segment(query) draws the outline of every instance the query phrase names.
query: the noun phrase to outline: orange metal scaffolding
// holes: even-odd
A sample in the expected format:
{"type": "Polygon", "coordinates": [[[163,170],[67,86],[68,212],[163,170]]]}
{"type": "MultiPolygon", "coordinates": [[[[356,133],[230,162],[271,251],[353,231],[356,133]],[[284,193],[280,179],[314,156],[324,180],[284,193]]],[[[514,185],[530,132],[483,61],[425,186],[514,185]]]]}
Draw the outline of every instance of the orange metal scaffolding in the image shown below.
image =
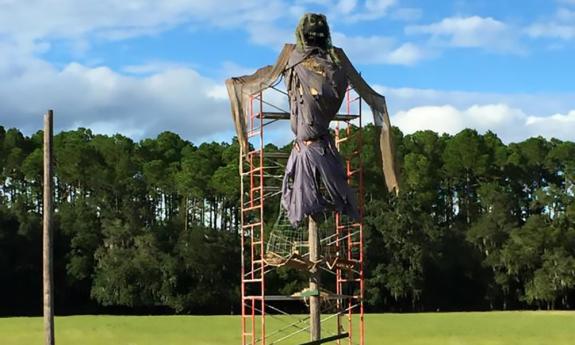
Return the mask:
{"type": "Polygon", "coordinates": [[[364,304],[364,247],[363,236],[364,194],[363,163],[361,158],[362,146],[362,101],[350,87],[347,92],[342,113],[337,115],[335,121],[335,142],[343,157],[349,183],[357,192],[360,219],[353,222],[336,213],[332,222],[335,228],[323,236],[321,245],[335,248],[335,258],[331,265],[322,264],[321,268],[327,278],[324,286],[334,289],[334,293],[326,293],[322,298],[329,302],[330,312],[322,315],[323,340],[319,342],[307,342],[303,340],[309,328],[305,322],[309,318],[303,315],[292,315],[280,308],[276,303],[305,303],[305,295],[272,295],[266,289],[266,276],[276,268],[265,262],[266,219],[271,219],[265,212],[278,209],[277,204],[280,190],[278,181],[282,179],[284,163],[288,155],[280,152],[265,152],[266,142],[265,130],[283,120],[289,120],[289,113],[280,106],[264,100],[264,95],[272,92],[287,98],[285,92],[271,85],[266,91],[251,97],[249,116],[247,120],[247,136],[250,143],[250,151],[243,154],[240,161],[241,169],[241,294],[242,304],[241,311],[242,345],[303,344],[317,344],[331,342],[339,344],[365,344],[364,304]]]}

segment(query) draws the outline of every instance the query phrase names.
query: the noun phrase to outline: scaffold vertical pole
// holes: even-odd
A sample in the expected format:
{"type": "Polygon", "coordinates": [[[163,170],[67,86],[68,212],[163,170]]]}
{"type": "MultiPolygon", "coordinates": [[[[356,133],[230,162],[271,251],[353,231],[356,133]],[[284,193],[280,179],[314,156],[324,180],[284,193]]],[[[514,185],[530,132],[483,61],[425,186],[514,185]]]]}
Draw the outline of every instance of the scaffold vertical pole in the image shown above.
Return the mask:
{"type": "Polygon", "coordinates": [[[321,339],[321,322],[320,299],[320,277],[319,262],[320,258],[319,255],[320,249],[317,224],[313,218],[314,217],[309,216],[308,227],[308,235],[309,259],[311,263],[311,267],[309,271],[309,287],[311,295],[309,303],[310,317],[310,341],[316,341],[321,339]]]}

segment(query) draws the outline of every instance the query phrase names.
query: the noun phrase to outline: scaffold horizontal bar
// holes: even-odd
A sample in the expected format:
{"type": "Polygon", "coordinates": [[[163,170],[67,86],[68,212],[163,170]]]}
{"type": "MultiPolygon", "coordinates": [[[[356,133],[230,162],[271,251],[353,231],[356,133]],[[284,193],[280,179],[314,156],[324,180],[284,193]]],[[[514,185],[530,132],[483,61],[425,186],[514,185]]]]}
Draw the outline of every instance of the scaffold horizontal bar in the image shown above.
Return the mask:
{"type": "Polygon", "coordinates": [[[253,168],[253,169],[242,172],[242,175],[245,176],[251,174],[249,173],[254,173],[262,170],[262,167],[255,167],[257,168],[253,168]]]}
{"type": "MultiPolygon", "coordinates": [[[[286,158],[286,160],[289,156],[289,153],[283,152],[265,152],[264,155],[265,158],[286,158]]],[[[257,150],[259,151],[253,151],[252,155],[259,155],[261,152],[261,150],[257,150]]]]}
{"type": "Polygon", "coordinates": [[[264,191],[269,192],[274,192],[279,191],[281,190],[280,186],[264,186],[264,191]]]}
{"type": "MultiPolygon", "coordinates": [[[[287,112],[261,112],[256,115],[257,119],[258,118],[262,117],[262,113],[264,119],[279,120],[289,120],[291,115],[287,112]]],[[[334,117],[333,121],[348,121],[353,120],[359,117],[359,115],[353,114],[338,114],[334,117]]]]}
{"type": "Polygon", "coordinates": [[[243,279],[243,283],[258,283],[262,282],[263,279],[261,278],[255,278],[253,279],[243,279]]]}
{"type": "Polygon", "coordinates": [[[338,282],[343,283],[355,282],[359,282],[362,280],[359,278],[357,279],[339,279],[338,282]]]}
{"type": "MultiPolygon", "coordinates": [[[[300,301],[308,298],[310,297],[301,296],[279,295],[267,295],[263,298],[267,301],[300,301]]],[[[320,299],[328,300],[351,299],[356,299],[360,296],[348,295],[329,294],[331,295],[324,296],[320,296],[320,299]]]]}
{"type": "Polygon", "coordinates": [[[245,154],[249,156],[253,155],[257,155],[261,153],[262,151],[262,149],[254,149],[256,150],[252,150],[246,153],[248,154],[245,154]]]}
{"type": "Polygon", "coordinates": [[[262,205],[260,204],[257,205],[245,208],[241,211],[245,212],[252,211],[258,209],[262,207],[262,205]]]}
{"type": "Polygon", "coordinates": [[[355,227],[359,227],[363,225],[360,223],[353,223],[351,224],[346,224],[337,226],[338,229],[343,229],[355,227]]]}
{"type": "Polygon", "coordinates": [[[246,224],[241,227],[245,229],[252,227],[260,226],[263,223],[261,222],[256,222],[258,223],[246,224]]]}

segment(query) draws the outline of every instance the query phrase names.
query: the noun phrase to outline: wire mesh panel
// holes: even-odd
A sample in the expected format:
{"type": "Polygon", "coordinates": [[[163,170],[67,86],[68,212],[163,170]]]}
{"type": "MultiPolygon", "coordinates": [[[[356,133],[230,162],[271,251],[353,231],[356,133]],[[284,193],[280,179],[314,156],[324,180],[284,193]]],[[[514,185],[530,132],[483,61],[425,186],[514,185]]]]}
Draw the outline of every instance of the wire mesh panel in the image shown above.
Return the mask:
{"type": "Polygon", "coordinates": [[[265,258],[267,264],[273,266],[281,266],[297,260],[302,260],[304,255],[307,251],[308,244],[307,239],[307,231],[305,228],[301,227],[294,228],[290,223],[284,210],[280,210],[278,218],[267,240],[265,258]]]}

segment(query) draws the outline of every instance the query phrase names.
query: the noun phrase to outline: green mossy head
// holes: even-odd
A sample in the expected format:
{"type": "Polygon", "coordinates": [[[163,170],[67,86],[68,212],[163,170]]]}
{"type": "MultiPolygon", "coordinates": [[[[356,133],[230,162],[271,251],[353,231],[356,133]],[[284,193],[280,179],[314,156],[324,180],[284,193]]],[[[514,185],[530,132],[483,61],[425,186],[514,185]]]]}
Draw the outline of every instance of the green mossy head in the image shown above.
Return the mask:
{"type": "Polygon", "coordinates": [[[302,51],[307,47],[318,47],[327,51],[331,49],[332,47],[330,32],[326,17],[326,15],[314,13],[307,13],[302,16],[295,31],[296,39],[296,43],[298,50],[302,51]]]}

